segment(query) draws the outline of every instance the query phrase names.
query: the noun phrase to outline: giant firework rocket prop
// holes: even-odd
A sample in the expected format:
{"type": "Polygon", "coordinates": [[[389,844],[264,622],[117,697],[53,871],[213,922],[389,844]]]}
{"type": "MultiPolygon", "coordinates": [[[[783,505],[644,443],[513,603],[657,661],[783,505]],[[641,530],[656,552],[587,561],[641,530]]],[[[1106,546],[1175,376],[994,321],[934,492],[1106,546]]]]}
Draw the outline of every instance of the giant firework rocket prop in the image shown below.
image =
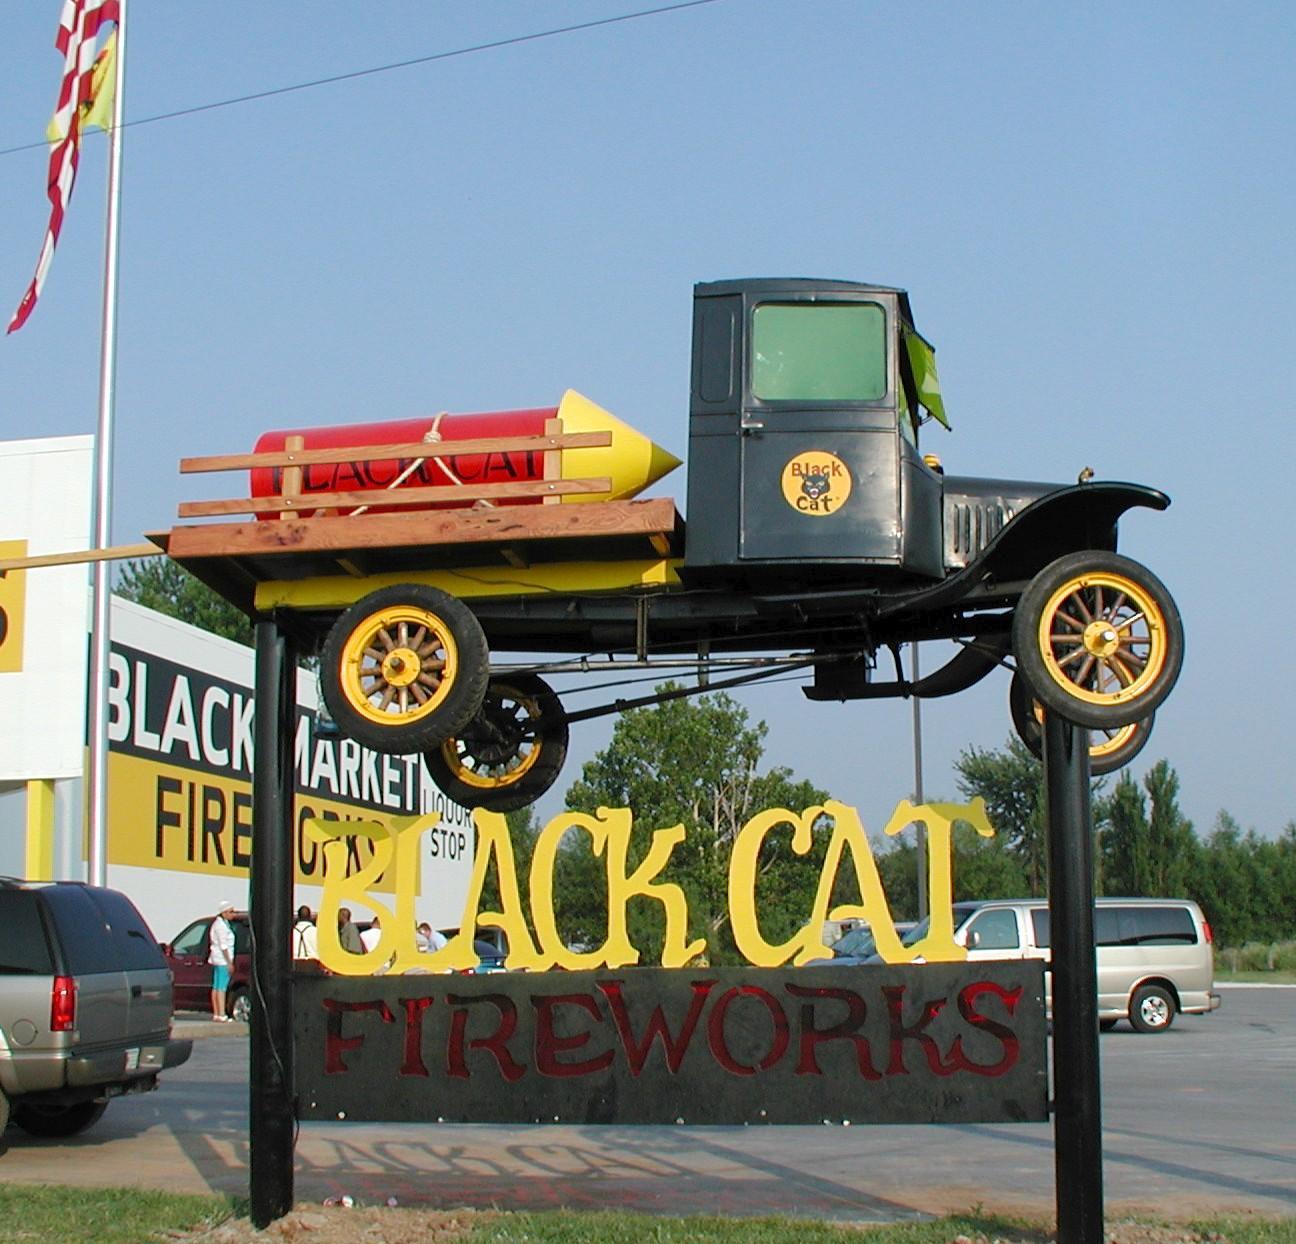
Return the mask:
{"type": "MultiPolygon", "coordinates": [[[[313,495],[374,493],[374,501],[363,509],[382,513],[377,494],[395,490],[446,490],[420,503],[428,509],[469,505],[495,486],[546,480],[602,480],[608,485],[596,491],[564,492],[553,498],[563,502],[597,502],[632,498],[681,463],[679,459],[587,398],[568,389],[558,407],[465,414],[443,414],[417,419],[266,432],[256,443],[257,455],[306,450],[299,472],[279,467],[254,467],[251,472],[252,498],[280,498],[289,492],[308,504],[313,495]],[[513,442],[556,432],[591,444],[563,449],[557,456],[540,446],[481,449],[487,441],[513,442]],[[389,457],[372,458],[375,447],[400,446],[403,452],[389,457]],[[314,451],[335,451],[355,448],[355,457],[333,452],[322,463],[314,451]],[[426,445],[426,455],[409,453],[409,447],[426,445]]],[[[502,505],[536,504],[545,499],[545,494],[510,495],[504,491],[490,503],[502,505]]]]}

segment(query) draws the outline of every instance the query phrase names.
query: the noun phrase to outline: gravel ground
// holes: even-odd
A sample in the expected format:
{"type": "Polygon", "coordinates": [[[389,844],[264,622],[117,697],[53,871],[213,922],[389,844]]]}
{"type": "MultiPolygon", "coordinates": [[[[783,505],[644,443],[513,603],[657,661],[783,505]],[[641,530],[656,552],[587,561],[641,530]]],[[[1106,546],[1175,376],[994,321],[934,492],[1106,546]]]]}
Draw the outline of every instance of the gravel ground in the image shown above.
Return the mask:
{"type": "MultiPolygon", "coordinates": [[[[254,1229],[248,1219],[236,1219],[199,1232],[171,1233],[168,1238],[178,1244],[272,1244],[279,1239],[313,1244],[450,1244],[465,1237],[472,1229],[498,1217],[494,1213],[465,1210],[451,1212],[381,1207],[311,1207],[298,1207],[262,1232],[254,1229]]],[[[1129,1221],[1109,1222],[1104,1236],[1108,1244],[1229,1244],[1226,1236],[1129,1221]]],[[[1030,1232],[1004,1237],[953,1235],[948,1244],[1039,1244],[1052,1238],[1030,1232]]]]}

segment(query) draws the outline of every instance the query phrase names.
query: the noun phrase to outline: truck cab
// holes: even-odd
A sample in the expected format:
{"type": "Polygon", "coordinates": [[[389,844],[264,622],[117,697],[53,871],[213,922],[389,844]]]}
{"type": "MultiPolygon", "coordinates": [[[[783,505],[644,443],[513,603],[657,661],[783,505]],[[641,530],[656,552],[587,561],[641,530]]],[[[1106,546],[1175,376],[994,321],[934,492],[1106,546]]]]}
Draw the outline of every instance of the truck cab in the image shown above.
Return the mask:
{"type": "Polygon", "coordinates": [[[854,282],[795,279],[749,279],[695,285],[689,442],[687,578],[696,582],[745,581],[771,571],[811,582],[848,579],[879,569],[917,580],[937,580],[946,573],[942,475],[918,450],[919,427],[925,415],[945,423],[932,347],[916,332],[906,291],[854,282]]]}

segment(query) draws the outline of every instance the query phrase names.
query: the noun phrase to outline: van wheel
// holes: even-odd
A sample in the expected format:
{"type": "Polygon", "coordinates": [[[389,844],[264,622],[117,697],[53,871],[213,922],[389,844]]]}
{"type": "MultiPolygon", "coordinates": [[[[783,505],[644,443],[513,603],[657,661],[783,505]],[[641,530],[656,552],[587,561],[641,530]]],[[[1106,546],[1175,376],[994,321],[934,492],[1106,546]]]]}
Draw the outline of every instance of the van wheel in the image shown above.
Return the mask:
{"type": "Polygon", "coordinates": [[[242,1023],[249,1023],[251,1011],[250,997],[245,989],[240,988],[229,993],[227,1004],[227,1013],[232,1020],[242,1023]]]}
{"type": "Polygon", "coordinates": [[[1114,1029],[1118,1021],[1112,1018],[1099,1019],[1099,1028],[1101,1032],[1108,1032],[1114,1029]]]}
{"type": "Polygon", "coordinates": [[[1158,1033],[1167,1030],[1172,1024],[1175,1013],[1175,1005],[1172,995],[1162,987],[1148,985],[1136,990],[1131,1000],[1129,1017],[1132,1028],[1141,1033],[1158,1033]]]}
{"type": "Polygon", "coordinates": [[[100,1100],[89,1100],[70,1104],[50,1105],[33,1103],[22,1103],[14,1112],[14,1121],[31,1135],[43,1138],[55,1138],[72,1136],[90,1127],[103,1115],[107,1102],[100,1100]]]}

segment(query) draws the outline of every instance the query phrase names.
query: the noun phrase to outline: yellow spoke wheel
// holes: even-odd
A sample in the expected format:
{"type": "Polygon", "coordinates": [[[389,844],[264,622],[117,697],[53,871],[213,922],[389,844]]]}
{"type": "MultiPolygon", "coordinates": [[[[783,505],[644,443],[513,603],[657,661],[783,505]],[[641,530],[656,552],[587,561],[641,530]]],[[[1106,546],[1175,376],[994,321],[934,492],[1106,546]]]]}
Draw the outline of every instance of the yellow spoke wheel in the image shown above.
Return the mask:
{"type": "MultiPolygon", "coordinates": [[[[1122,726],[1091,729],[1089,747],[1091,774],[1096,777],[1116,771],[1131,762],[1145,746],[1151,734],[1155,718],[1154,714],[1122,726]]],[[[1009,699],[1011,716],[1019,738],[1033,756],[1040,758],[1043,752],[1043,706],[1033,696],[1019,673],[1015,673],[1010,686],[1009,699]]]]}
{"type": "Polygon", "coordinates": [[[375,750],[393,755],[425,750],[460,730],[481,705],[487,679],[488,651],[482,628],[466,605],[446,593],[421,585],[397,585],[374,592],[346,610],[329,631],[321,661],[321,685],[328,710],[344,733],[375,750]]]}
{"type": "Polygon", "coordinates": [[[1094,730],[1116,730],[1149,717],[1173,687],[1182,666],[1183,636],[1178,611],[1168,591],[1144,566],[1114,553],[1091,551],[1062,556],[1039,573],[1022,595],[1015,612],[1013,634],[1018,666],[1036,698],[1066,719],[1094,730]]]}
{"type": "Polygon", "coordinates": [[[544,680],[531,674],[500,675],[490,681],[479,712],[461,731],[424,755],[425,762],[434,781],[449,797],[466,806],[506,812],[531,804],[553,785],[565,761],[568,743],[568,727],[557,696],[544,680]]]}

